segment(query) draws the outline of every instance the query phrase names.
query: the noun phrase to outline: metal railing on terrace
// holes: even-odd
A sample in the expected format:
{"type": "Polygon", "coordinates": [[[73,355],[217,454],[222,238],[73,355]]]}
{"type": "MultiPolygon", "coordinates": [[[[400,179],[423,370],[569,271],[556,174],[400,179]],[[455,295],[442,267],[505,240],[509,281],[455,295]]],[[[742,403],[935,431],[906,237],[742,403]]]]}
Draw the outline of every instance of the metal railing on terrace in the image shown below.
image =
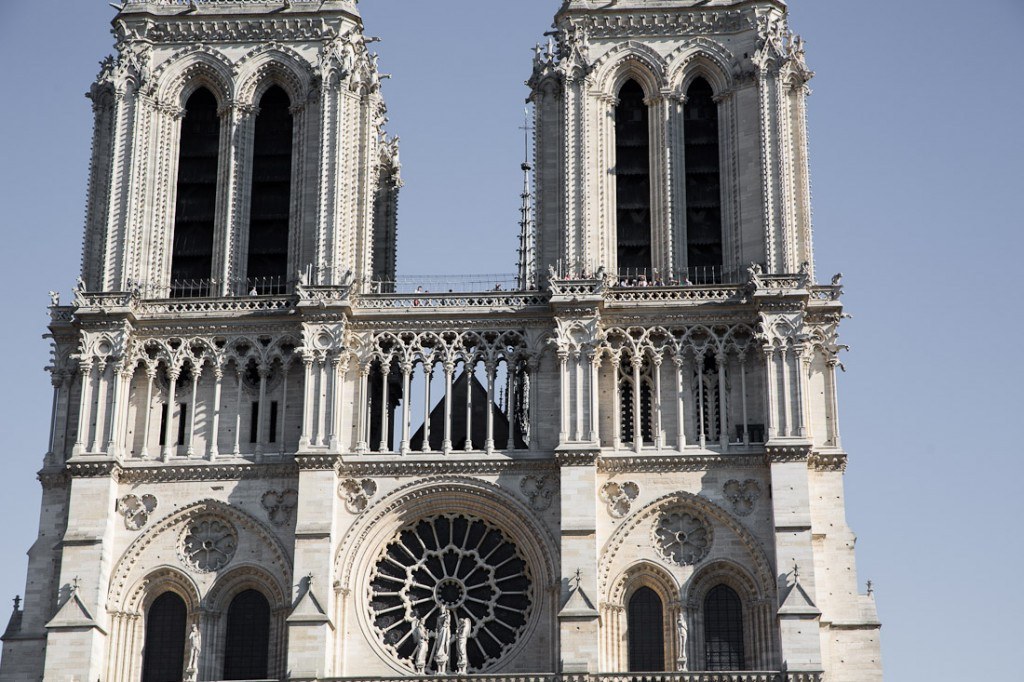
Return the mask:
{"type": "Polygon", "coordinates": [[[656,269],[638,268],[630,268],[620,269],[613,285],[620,288],[653,286],[658,287],[691,286],[705,286],[739,284],[745,283],[750,278],[747,269],[714,265],[716,266],[695,266],[676,271],[662,272],[656,269]]]}
{"type": "Polygon", "coordinates": [[[752,672],[699,672],[603,673],[554,673],[498,675],[481,674],[467,675],[450,674],[443,676],[424,675],[395,678],[364,676],[319,678],[291,678],[289,682],[395,682],[413,680],[433,680],[485,682],[821,682],[824,674],[816,672],[798,672],[756,671],[752,672]]]}
{"type": "Polygon", "coordinates": [[[519,290],[516,274],[498,273],[500,274],[434,275],[401,275],[392,280],[373,280],[368,283],[365,294],[453,294],[507,292],[519,290]]]}

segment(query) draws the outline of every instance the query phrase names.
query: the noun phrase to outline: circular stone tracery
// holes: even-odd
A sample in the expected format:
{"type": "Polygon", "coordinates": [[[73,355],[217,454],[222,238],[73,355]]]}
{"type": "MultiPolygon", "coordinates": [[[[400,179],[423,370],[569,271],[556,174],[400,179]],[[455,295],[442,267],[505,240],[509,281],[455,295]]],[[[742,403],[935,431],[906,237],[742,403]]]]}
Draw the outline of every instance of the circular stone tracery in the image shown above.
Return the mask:
{"type": "Polygon", "coordinates": [[[453,668],[456,658],[456,623],[468,617],[471,625],[467,646],[469,672],[480,671],[499,660],[518,640],[529,619],[532,587],[527,565],[516,546],[497,528],[482,520],[461,515],[442,515],[418,521],[401,529],[383,550],[374,567],[369,584],[369,606],[371,620],[383,644],[411,670],[415,644],[412,629],[414,620],[420,619],[431,635],[429,670],[433,664],[440,614],[443,608],[452,614],[451,651],[449,655],[453,668]]]}

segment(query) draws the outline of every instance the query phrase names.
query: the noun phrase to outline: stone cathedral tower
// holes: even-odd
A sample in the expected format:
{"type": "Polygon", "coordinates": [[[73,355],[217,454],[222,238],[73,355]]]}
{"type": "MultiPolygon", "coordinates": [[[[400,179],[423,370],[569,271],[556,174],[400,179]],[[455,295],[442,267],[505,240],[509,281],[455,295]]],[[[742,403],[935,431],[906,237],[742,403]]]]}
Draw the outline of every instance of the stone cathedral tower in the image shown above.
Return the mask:
{"type": "Polygon", "coordinates": [[[43,468],[39,540],[32,546],[24,606],[17,606],[3,637],[0,681],[328,680],[476,674],[487,680],[602,682],[633,672],[661,682],[874,682],[882,679],[874,597],[858,592],[853,535],[845,522],[836,376],[842,284],[818,284],[814,274],[805,112],[810,72],[781,0],[565,0],[547,46],[538,46],[529,85],[535,116],[534,211],[524,208],[519,287],[506,291],[406,292],[395,274],[397,197],[401,184],[397,140],[387,137],[379,73],[354,0],[128,0],[113,22],[118,56],[107,59],[91,92],[95,123],[82,274],[72,304],[51,307],[53,422],[43,468]]]}

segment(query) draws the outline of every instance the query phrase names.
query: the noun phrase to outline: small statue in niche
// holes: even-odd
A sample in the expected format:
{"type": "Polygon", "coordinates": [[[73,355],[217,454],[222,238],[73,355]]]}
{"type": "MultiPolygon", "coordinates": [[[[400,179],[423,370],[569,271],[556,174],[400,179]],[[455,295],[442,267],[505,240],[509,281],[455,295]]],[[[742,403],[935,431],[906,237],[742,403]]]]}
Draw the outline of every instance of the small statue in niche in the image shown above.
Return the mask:
{"type": "Polygon", "coordinates": [[[685,671],[687,667],[687,655],[686,651],[688,631],[686,621],[686,617],[685,613],[681,611],[677,617],[677,644],[678,648],[677,653],[677,671],[685,671]]]}
{"type": "Polygon", "coordinates": [[[424,624],[420,619],[416,619],[413,623],[412,635],[414,640],[415,646],[413,654],[413,662],[416,674],[424,674],[428,658],[430,634],[427,630],[424,624]]]}
{"type": "Polygon", "coordinates": [[[468,641],[472,626],[472,624],[469,618],[464,618],[459,621],[457,636],[456,648],[457,660],[457,673],[463,675],[467,673],[468,667],[468,641]]]}
{"type": "Polygon", "coordinates": [[[200,631],[197,625],[193,624],[188,638],[189,652],[188,664],[186,668],[186,682],[195,682],[197,675],[199,659],[202,644],[200,631]]]}
{"type": "Polygon", "coordinates": [[[448,610],[444,609],[440,613],[438,629],[435,642],[434,660],[436,665],[436,672],[444,674],[448,673],[448,665],[451,642],[451,617],[448,610]]]}

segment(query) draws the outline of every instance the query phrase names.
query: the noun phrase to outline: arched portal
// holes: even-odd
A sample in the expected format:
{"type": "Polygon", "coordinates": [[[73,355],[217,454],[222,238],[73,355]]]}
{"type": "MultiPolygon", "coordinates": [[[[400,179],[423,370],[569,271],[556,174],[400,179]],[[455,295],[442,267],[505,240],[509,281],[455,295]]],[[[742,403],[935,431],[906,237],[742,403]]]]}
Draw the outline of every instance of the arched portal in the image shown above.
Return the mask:
{"type": "Polygon", "coordinates": [[[743,608],[740,598],[732,588],[720,584],[710,590],[704,601],[704,615],[705,659],[708,671],[736,671],[743,670],[745,666],[743,620],[743,608]]]}
{"type": "Polygon", "coordinates": [[[629,672],[660,672],[665,670],[663,618],[664,611],[662,601],[655,591],[644,585],[635,591],[629,601],[627,619],[629,672]]]}
{"type": "Polygon", "coordinates": [[[220,131],[217,100],[207,88],[199,88],[189,98],[185,106],[185,116],[181,124],[175,213],[171,268],[171,296],[204,296],[210,294],[210,280],[212,276],[214,237],[216,218],[220,131]]]}
{"type": "Polygon", "coordinates": [[[183,679],[187,618],[187,608],[183,599],[174,592],[165,592],[152,603],[146,617],[145,642],[143,652],[143,667],[142,682],[179,682],[183,679]]]}
{"type": "Polygon", "coordinates": [[[293,119],[289,97],[280,86],[272,86],[261,98],[254,133],[250,220],[247,263],[248,290],[267,295],[284,293],[284,289],[288,266],[288,254],[291,202],[293,119]]]}
{"type": "Polygon", "coordinates": [[[242,592],[234,597],[228,609],[225,643],[223,680],[243,680],[266,679],[268,675],[269,650],[271,619],[270,606],[266,597],[257,590],[250,589],[242,592]]]}
{"type": "Polygon", "coordinates": [[[617,264],[620,276],[628,278],[650,277],[652,264],[651,235],[651,199],[649,115],[643,89],[635,80],[628,80],[619,91],[619,102],[615,110],[616,162],[615,168],[617,213],[616,233],[617,247],[617,264]]]}
{"type": "Polygon", "coordinates": [[[722,212],[720,166],[718,105],[714,100],[711,85],[702,78],[698,78],[688,88],[684,115],[687,247],[687,264],[690,269],[690,277],[696,283],[710,283],[718,281],[723,263],[722,232],[722,212]]]}

